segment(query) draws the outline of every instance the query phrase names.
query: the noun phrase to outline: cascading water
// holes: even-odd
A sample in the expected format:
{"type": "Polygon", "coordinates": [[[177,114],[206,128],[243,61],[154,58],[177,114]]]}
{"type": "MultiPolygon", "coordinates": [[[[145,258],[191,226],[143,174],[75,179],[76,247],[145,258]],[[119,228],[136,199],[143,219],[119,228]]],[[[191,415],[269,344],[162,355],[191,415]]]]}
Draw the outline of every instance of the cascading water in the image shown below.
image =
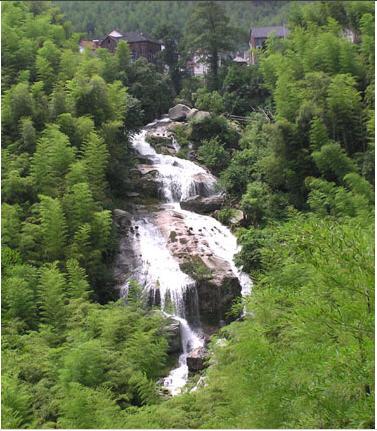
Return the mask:
{"type": "Polygon", "coordinates": [[[168,155],[158,154],[150,144],[146,140],[147,131],[143,130],[142,132],[135,136],[132,143],[135,150],[140,154],[149,158],[154,169],[158,170],[159,176],[163,186],[162,191],[164,197],[167,202],[179,202],[197,194],[204,195],[210,195],[215,193],[216,178],[204,169],[191,161],[168,155]]]}
{"type": "MultiPolygon", "coordinates": [[[[180,393],[188,378],[187,358],[190,353],[204,346],[204,339],[199,328],[192,328],[186,319],[184,298],[187,293],[196,294],[196,283],[191,277],[182,271],[176,257],[172,255],[166,239],[152,215],[137,217],[132,221],[136,234],[133,240],[133,249],[139,257],[138,265],[134,268],[129,280],[133,279],[139,282],[147,296],[155,303],[159,303],[163,312],[179,322],[182,346],[182,352],[179,358],[178,367],[172,370],[164,380],[164,385],[173,396],[180,393]]],[[[249,293],[251,284],[249,277],[237,268],[233,261],[234,254],[239,250],[236,239],[226,227],[213,218],[181,209],[179,202],[195,195],[208,196],[216,194],[216,178],[202,167],[190,161],[168,155],[158,154],[146,140],[147,129],[153,126],[157,126],[160,134],[164,135],[166,131],[164,120],[149,125],[133,138],[132,147],[141,155],[149,161],[149,166],[158,172],[162,195],[167,204],[161,206],[160,211],[174,211],[177,216],[183,218],[194,234],[200,231],[201,238],[213,254],[228,263],[231,270],[238,279],[244,296],[249,293]],[[201,228],[206,225],[206,229],[201,228]]],[[[125,294],[129,284],[125,283],[125,294]]],[[[174,147],[178,148],[177,142],[174,147]]]]}

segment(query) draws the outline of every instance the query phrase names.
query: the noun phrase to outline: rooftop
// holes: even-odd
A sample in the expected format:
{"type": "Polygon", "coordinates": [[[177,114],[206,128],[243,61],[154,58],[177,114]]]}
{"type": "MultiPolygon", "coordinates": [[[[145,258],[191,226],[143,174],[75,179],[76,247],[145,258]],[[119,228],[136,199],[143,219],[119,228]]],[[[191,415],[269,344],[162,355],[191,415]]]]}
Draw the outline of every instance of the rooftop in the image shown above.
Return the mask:
{"type": "Polygon", "coordinates": [[[116,39],[122,39],[132,43],[133,42],[144,42],[146,41],[158,44],[162,44],[162,42],[151,37],[145,33],[141,32],[123,32],[119,30],[115,29],[109,33],[108,32],[108,36],[110,36],[116,39]]]}
{"type": "Polygon", "coordinates": [[[267,26],[265,27],[255,27],[251,29],[251,37],[256,38],[267,38],[270,34],[275,33],[277,37],[285,37],[288,35],[289,31],[285,26],[267,26]]]}

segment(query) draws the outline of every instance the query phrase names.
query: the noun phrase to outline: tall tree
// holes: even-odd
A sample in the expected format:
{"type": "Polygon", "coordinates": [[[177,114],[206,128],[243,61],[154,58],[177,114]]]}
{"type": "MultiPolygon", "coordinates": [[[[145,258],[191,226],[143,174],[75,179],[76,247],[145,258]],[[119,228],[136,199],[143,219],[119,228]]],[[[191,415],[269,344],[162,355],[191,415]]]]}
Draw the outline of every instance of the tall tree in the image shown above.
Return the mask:
{"type": "Polygon", "coordinates": [[[187,46],[190,52],[200,56],[201,60],[209,65],[210,69],[210,73],[208,86],[215,91],[218,87],[218,73],[219,61],[221,53],[231,50],[233,48],[237,33],[236,29],[232,28],[229,23],[229,19],[226,15],[225,9],[218,2],[212,1],[207,1],[203,2],[198,2],[193,9],[187,26],[186,41],[187,46]]]}
{"type": "Polygon", "coordinates": [[[164,45],[164,49],[161,53],[162,58],[163,62],[167,65],[169,70],[169,74],[175,89],[177,93],[180,91],[182,75],[180,68],[179,59],[179,50],[178,46],[180,42],[182,36],[181,32],[177,27],[173,27],[170,23],[163,23],[158,29],[156,35],[162,40],[164,45]]]}

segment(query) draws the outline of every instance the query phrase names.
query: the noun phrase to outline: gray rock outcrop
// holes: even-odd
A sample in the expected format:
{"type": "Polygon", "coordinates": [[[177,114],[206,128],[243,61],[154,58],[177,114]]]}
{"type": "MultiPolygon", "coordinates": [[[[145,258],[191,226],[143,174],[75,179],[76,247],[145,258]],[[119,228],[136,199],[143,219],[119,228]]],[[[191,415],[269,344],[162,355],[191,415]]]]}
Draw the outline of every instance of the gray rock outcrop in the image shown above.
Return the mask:
{"type": "Polygon", "coordinates": [[[191,110],[188,106],[181,104],[177,104],[177,105],[169,109],[169,113],[168,114],[170,119],[174,121],[182,121],[186,120],[187,115],[191,110]]]}
{"type": "Polygon", "coordinates": [[[199,371],[205,368],[206,367],[206,363],[205,362],[207,358],[207,351],[204,347],[200,347],[190,352],[187,357],[187,364],[189,371],[194,373],[199,371]]]}
{"type": "Polygon", "coordinates": [[[181,202],[181,208],[187,210],[195,212],[201,214],[208,214],[212,212],[220,209],[224,204],[225,196],[221,194],[217,194],[219,195],[214,195],[205,197],[198,195],[189,198],[181,202]]]}
{"type": "Polygon", "coordinates": [[[196,109],[192,109],[187,115],[187,120],[191,121],[193,120],[196,122],[200,122],[210,117],[211,116],[210,112],[206,111],[201,111],[196,109]]]}
{"type": "Polygon", "coordinates": [[[196,282],[196,295],[192,295],[192,292],[188,291],[185,299],[187,318],[190,323],[196,324],[198,317],[194,310],[199,312],[200,322],[206,325],[218,326],[221,320],[228,321],[227,314],[230,310],[234,299],[241,295],[241,288],[238,278],[227,261],[213,254],[203,232],[208,227],[204,226],[197,231],[185,223],[186,219],[180,213],[173,210],[165,210],[155,213],[155,221],[166,239],[169,250],[174,257],[178,260],[181,270],[191,276],[196,282]],[[190,303],[195,300],[195,304],[190,303]]]}

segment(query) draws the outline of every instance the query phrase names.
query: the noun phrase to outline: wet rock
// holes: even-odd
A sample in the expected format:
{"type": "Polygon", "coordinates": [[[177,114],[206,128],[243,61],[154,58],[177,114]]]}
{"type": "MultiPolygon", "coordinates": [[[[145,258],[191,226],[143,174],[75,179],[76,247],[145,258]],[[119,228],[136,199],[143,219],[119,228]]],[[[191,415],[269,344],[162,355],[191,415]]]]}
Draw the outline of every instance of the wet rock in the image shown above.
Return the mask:
{"type": "Polygon", "coordinates": [[[187,115],[191,110],[188,106],[181,104],[177,104],[177,105],[169,109],[169,118],[174,121],[182,121],[186,120],[187,115]]]}
{"type": "Polygon", "coordinates": [[[230,323],[231,319],[226,316],[231,309],[234,299],[241,296],[241,287],[237,278],[233,273],[229,274],[226,274],[221,277],[216,277],[212,279],[199,281],[197,283],[198,301],[200,318],[203,323],[211,325],[221,326],[223,321],[230,323]]]}
{"type": "Polygon", "coordinates": [[[157,288],[153,289],[151,289],[146,292],[144,292],[144,299],[149,307],[154,307],[152,306],[159,307],[161,304],[161,299],[160,290],[157,288]]]}
{"type": "Polygon", "coordinates": [[[204,197],[197,195],[189,198],[181,202],[181,208],[187,210],[195,212],[202,214],[207,214],[219,209],[223,206],[225,198],[224,195],[216,195],[204,197]]]}
{"type": "Polygon", "coordinates": [[[137,169],[132,169],[132,179],[135,186],[135,192],[140,194],[144,197],[159,198],[161,185],[158,176],[158,172],[153,165],[138,165],[137,169]]]}
{"type": "Polygon", "coordinates": [[[131,223],[132,216],[129,212],[119,209],[114,209],[113,212],[113,216],[115,225],[122,231],[123,231],[129,227],[131,223]]]}
{"type": "Polygon", "coordinates": [[[204,369],[206,366],[205,362],[207,358],[207,351],[204,347],[200,347],[190,352],[187,357],[187,365],[190,372],[194,372],[194,373],[204,369]]]}
{"type": "Polygon", "coordinates": [[[134,192],[128,192],[127,191],[126,196],[132,198],[141,196],[139,195],[141,194],[134,192]]]}
{"type": "Polygon", "coordinates": [[[181,342],[180,327],[180,323],[177,321],[169,317],[167,325],[164,327],[164,331],[168,341],[168,353],[180,353],[181,351],[181,342]]]}
{"type": "Polygon", "coordinates": [[[139,164],[146,165],[153,165],[154,162],[153,161],[150,157],[137,154],[137,159],[139,164]]]}
{"type": "Polygon", "coordinates": [[[146,141],[155,149],[157,153],[168,155],[174,155],[176,152],[175,148],[173,144],[173,138],[171,135],[167,135],[165,132],[162,134],[158,132],[154,133],[149,132],[146,136],[146,141]]]}
{"type": "MultiPolygon", "coordinates": [[[[191,290],[184,293],[186,317],[189,323],[196,323],[199,319],[202,324],[215,326],[219,327],[221,320],[230,320],[226,317],[232,306],[233,300],[241,295],[241,286],[229,263],[225,260],[215,255],[209,245],[204,233],[192,228],[183,218],[177,217],[180,213],[173,210],[159,211],[156,217],[156,223],[167,240],[169,239],[170,233],[174,229],[176,241],[168,241],[168,245],[170,253],[178,259],[181,270],[189,275],[196,281],[195,296],[191,290]]],[[[211,231],[207,226],[206,230],[211,231]]]]}

